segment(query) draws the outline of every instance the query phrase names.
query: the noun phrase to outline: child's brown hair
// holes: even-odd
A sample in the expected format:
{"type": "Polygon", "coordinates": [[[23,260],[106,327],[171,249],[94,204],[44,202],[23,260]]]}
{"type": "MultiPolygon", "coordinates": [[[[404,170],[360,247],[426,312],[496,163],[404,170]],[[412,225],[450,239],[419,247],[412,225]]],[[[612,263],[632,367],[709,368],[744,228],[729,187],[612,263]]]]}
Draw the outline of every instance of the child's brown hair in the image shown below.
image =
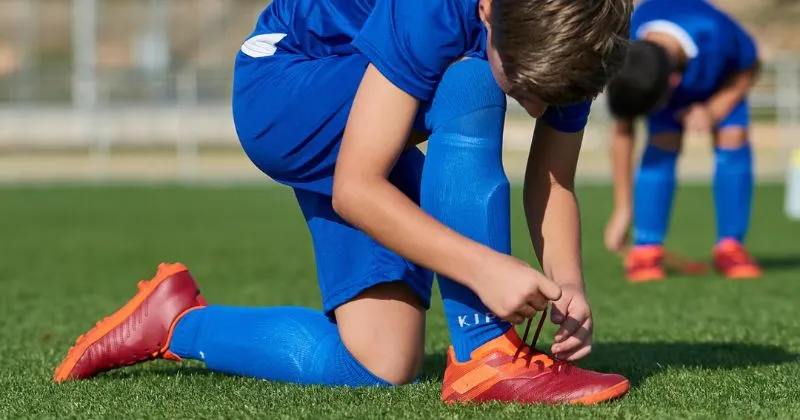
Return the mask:
{"type": "Polygon", "coordinates": [[[491,14],[492,42],[497,50],[503,65],[503,70],[512,90],[521,90],[535,94],[544,102],[556,105],[569,104],[594,98],[604,89],[609,80],[623,63],[628,43],[633,0],[492,0],[491,14]]]}

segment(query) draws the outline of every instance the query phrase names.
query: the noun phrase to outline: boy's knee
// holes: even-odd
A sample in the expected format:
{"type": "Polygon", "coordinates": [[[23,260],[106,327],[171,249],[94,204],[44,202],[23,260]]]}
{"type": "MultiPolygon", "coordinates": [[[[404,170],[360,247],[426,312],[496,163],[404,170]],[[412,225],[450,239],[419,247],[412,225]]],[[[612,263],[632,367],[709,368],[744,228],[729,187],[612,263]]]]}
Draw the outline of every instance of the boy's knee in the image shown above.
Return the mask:
{"type": "MultiPolygon", "coordinates": [[[[371,373],[388,382],[395,385],[404,385],[412,383],[417,380],[421,371],[423,360],[423,353],[410,355],[382,347],[374,349],[374,354],[369,355],[369,365],[368,369],[371,373]]],[[[359,360],[362,364],[366,366],[365,361],[359,360]]]]}
{"type": "Polygon", "coordinates": [[[382,344],[378,339],[377,341],[367,345],[363,343],[350,343],[347,347],[353,357],[374,375],[394,385],[402,385],[414,382],[420,374],[424,357],[424,350],[422,346],[415,348],[401,345],[397,346],[382,344]]]}
{"type": "Polygon", "coordinates": [[[720,149],[727,150],[733,150],[738,149],[744,146],[748,143],[748,131],[746,127],[738,126],[732,127],[725,127],[718,130],[715,140],[715,146],[720,149]]]}
{"type": "Polygon", "coordinates": [[[389,282],[376,285],[366,290],[354,299],[336,309],[335,314],[341,339],[352,356],[374,375],[390,383],[399,385],[413,382],[419,374],[424,356],[424,341],[425,309],[419,297],[404,282],[389,282]]]}
{"type": "Polygon", "coordinates": [[[680,152],[682,147],[682,133],[665,132],[663,133],[656,134],[651,137],[649,146],[654,147],[664,152],[680,152]]]}
{"type": "Polygon", "coordinates": [[[452,64],[445,72],[432,98],[425,108],[425,121],[427,128],[431,131],[437,131],[457,123],[456,131],[478,131],[478,133],[461,133],[466,135],[479,134],[489,128],[502,130],[506,107],[506,96],[497,84],[493,76],[488,62],[480,59],[465,59],[452,64]],[[463,117],[468,117],[466,121],[462,121],[463,117]]]}

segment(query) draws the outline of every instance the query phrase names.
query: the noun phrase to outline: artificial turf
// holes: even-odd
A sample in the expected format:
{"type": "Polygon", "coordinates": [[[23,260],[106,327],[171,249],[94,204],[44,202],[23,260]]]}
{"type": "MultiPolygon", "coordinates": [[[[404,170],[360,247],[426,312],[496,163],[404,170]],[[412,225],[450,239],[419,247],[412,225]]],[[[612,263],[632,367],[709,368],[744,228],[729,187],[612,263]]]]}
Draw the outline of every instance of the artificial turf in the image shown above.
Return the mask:
{"type": "MultiPolygon", "coordinates": [[[[51,383],[52,371],[76,337],[100,318],[111,313],[135,293],[137,280],[151,277],[159,261],[180,261],[189,265],[210,302],[233,305],[299,305],[320,307],[310,240],[290,190],[275,187],[192,188],[166,187],[7,187],[0,190],[0,326],[0,418],[88,417],[95,418],[364,418],[695,418],[800,418],[800,226],[782,217],[782,186],[757,187],[749,245],[766,270],[762,281],[731,282],[714,275],[696,277],[674,276],[661,283],[630,285],[623,280],[619,260],[602,249],[602,228],[610,207],[610,188],[589,186],[579,189],[583,215],[585,272],[595,317],[595,350],[582,366],[625,374],[632,380],[633,390],[621,401],[593,407],[527,407],[516,405],[446,406],[438,400],[448,336],[437,294],[428,321],[425,370],[419,384],[391,389],[331,389],[280,384],[210,373],[198,362],[177,363],[158,361],[105,374],[91,380],[58,385],[51,383]]],[[[679,190],[668,246],[692,257],[707,258],[715,236],[710,188],[699,186],[679,190]]],[[[514,254],[533,261],[519,204],[519,191],[514,191],[514,254]]],[[[555,329],[549,324],[539,346],[545,349],[555,329]]]]}

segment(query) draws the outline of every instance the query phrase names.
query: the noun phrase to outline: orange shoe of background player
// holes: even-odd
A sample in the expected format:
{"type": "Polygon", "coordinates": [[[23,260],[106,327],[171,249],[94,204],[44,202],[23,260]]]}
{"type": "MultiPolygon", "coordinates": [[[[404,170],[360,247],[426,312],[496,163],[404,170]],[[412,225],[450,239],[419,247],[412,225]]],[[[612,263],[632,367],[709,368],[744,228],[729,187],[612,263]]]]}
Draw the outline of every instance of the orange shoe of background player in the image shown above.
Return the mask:
{"type": "Polygon", "coordinates": [[[453,348],[449,348],[441,399],[447,403],[469,403],[502,402],[529,404],[565,404],[588,405],[613,400],[621,397],[629,391],[629,382],[625,377],[614,374],[604,374],[579,368],[566,362],[555,360],[546,354],[535,349],[535,343],[547,313],[543,313],[531,347],[524,342],[531,322],[526,328],[525,336],[521,340],[513,328],[503,335],[489,342],[472,352],[470,361],[460,363],[456,360],[453,348]]]}
{"type": "Polygon", "coordinates": [[[663,246],[656,245],[633,246],[625,255],[624,264],[627,279],[631,282],[636,283],[663,280],[666,274],[663,264],[665,253],[663,246]]]}
{"type": "Polygon", "coordinates": [[[726,238],[720,241],[713,250],[715,266],[718,272],[730,279],[754,279],[760,277],[762,273],[761,269],[742,244],[738,240],[726,238]]]}
{"type": "Polygon", "coordinates": [[[94,328],[79,337],[75,345],[70,348],[64,361],[56,368],[54,382],[60,382],[75,379],[85,379],[105,371],[158,358],[181,360],[176,356],[168,351],[169,339],[173,326],[180,316],[189,310],[208,305],[200,294],[197,285],[183,264],[161,264],[155,277],[148,281],[141,281],[138,286],[139,291],[129,302],[114,314],[98,322],[94,328]]]}

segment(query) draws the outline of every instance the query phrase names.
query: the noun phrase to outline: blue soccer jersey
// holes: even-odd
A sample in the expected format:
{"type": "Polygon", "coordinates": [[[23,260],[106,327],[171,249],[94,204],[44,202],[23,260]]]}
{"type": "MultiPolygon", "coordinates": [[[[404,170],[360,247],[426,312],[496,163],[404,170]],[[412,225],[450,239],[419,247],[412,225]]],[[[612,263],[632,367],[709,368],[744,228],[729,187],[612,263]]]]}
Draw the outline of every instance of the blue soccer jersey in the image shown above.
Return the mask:
{"type": "MultiPolygon", "coordinates": [[[[478,0],[274,0],[260,16],[254,31],[242,47],[242,52],[251,57],[264,57],[283,52],[315,59],[362,54],[388,79],[400,89],[422,101],[430,99],[442,75],[450,64],[463,57],[486,58],[486,30],[478,15],[478,0]]],[[[564,131],[579,131],[587,122],[590,102],[564,107],[551,107],[543,118],[555,127],[564,131]]]]}
{"type": "Polygon", "coordinates": [[[429,99],[437,83],[448,66],[462,56],[485,58],[485,29],[478,16],[478,0],[275,0],[260,17],[254,32],[243,48],[254,45],[253,39],[279,39],[276,48],[314,58],[361,53],[395,85],[406,92],[423,101],[429,99]]]}
{"type": "Polygon", "coordinates": [[[635,10],[632,19],[632,39],[641,39],[649,32],[663,32],[673,36],[679,41],[689,59],[679,87],[675,91],[670,102],[670,108],[679,108],[694,102],[706,100],[718,90],[728,76],[735,72],[747,69],[753,66],[757,60],[756,46],[750,35],[727,15],[704,0],[645,0],[635,10]]]}

